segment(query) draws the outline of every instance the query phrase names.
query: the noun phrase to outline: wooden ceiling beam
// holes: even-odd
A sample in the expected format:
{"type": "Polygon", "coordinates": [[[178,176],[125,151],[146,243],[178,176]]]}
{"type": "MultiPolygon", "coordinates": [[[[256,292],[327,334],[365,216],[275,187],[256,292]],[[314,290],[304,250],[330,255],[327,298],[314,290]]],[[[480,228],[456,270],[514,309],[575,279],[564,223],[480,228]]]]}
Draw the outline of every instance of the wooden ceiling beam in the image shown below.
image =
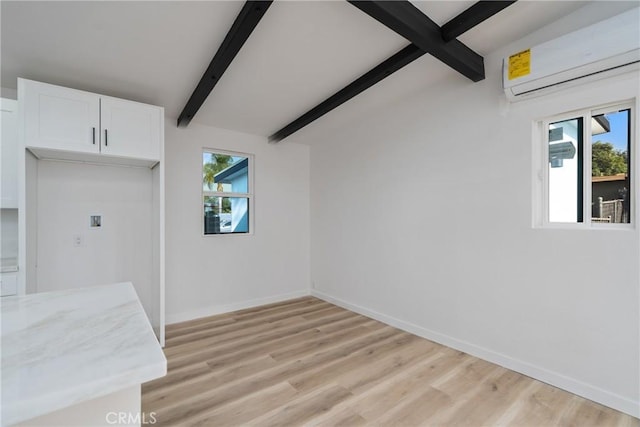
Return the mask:
{"type": "MultiPolygon", "coordinates": [[[[413,43],[381,63],[318,105],[276,132],[269,137],[269,142],[277,142],[289,136],[337,107],[422,56],[427,52],[417,45],[413,43]]],[[[442,29],[435,24],[428,24],[427,27],[433,29],[432,34],[428,37],[437,48],[438,52],[447,51],[445,44],[454,46],[447,56],[453,55],[457,52],[473,52],[457,40],[447,43],[442,37],[442,29]]],[[[442,28],[449,26],[453,31],[460,31],[461,25],[453,22],[463,15],[466,11],[446,24],[442,28]]],[[[470,74],[476,77],[480,77],[480,70],[484,79],[484,68],[482,59],[479,55],[481,67],[476,66],[476,71],[470,74]]],[[[515,2],[503,1],[498,3],[509,3],[500,5],[500,11],[515,2]]],[[[468,18],[461,17],[460,21],[465,21],[464,26],[469,27],[468,18]]],[[[423,24],[425,18],[430,21],[428,17],[421,13],[423,24]]],[[[363,2],[366,3],[397,3],[393,2],[363,2]]],[[[489,6],[483,6],[479,9],[490,8],[489,6]]],[[[482,3],[494,3],[492,2],[478,2],[482,3]]],[[[350,2],[353,3],[364,3],[362,2],[350,2]]],[[[476,18],[479,24],[481,21],[476,18]]],[[[416,15],[415,10],[412,14],[416,15]]]]}
{"type": "Polygon", "coordinates": [[[348,0],[351,4],[416,45],[425,52],[430,54],[473,81],[476,82],[484,79],[485,75],[483,57],[478,54],[456,39],[448,42],[443,41],[441,28],[433,21],[407,0],[383,1],[370,1],[348,0]]]}
{"type": "Polygon", "coordinates": [[[272,3],[272,0],[267,1],[246,1],[240,12],[195,89],[181,113],[177,121],[177,126],[187,126],[191,120],[196,114],[235,57],[260,21],[272,3]]]}
{"type": "Polygon", "coordinates": [[[321,103],[298,118],[273,134],[269,138],[269,142],[277,142],[283,139],[324,115],[382,80],[426,53],[413,44],[406,47],[381,63],[321,103]]]}

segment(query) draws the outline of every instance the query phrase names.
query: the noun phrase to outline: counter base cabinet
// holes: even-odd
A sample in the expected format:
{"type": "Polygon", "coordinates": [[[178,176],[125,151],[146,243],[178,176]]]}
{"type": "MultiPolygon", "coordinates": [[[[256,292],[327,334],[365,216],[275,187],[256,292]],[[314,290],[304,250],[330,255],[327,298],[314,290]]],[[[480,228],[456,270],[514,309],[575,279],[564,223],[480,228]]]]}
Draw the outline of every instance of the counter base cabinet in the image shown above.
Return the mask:
{"type": "Polygon", "coordinates": [[[17,294],[17,272],[5,272],[0,274],[0,282],[1,296],[9,296],[17,294]]]}
{"type": "Polygon", "coordinates": [[[141,386],[139,385],[84,402],[16,424],[15,427],[43,427],[58,426],[75,427],[98,426],[140,426],[144,420],[148,424],[155,421],[155,414],[141,414],[141,386]]]}

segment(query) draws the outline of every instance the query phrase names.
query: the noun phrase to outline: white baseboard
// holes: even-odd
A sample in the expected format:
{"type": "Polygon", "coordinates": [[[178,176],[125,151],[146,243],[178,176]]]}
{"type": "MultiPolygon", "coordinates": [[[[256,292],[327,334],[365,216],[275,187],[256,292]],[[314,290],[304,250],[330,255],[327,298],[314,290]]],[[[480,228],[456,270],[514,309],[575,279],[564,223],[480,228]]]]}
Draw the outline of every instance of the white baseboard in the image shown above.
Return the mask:
{"type": "Polygon", "coordinates": [[[311,289],[311,295],[331,303],[390,325],[397,328],[457,350],[461,351],[520,373],[596,402],[620,411],[635,417],[640,417],[640,403],[580,381],[512,357],[439,333],[382,313],[336,298],[316,289],[311,289]]]}
{"type": "Polygon", "coordinates": [[[195,319],[245,309],[279,302],[311,295],[309,290],[303,290],[290,293],[273,296],[242,301],[229,304],[217,305],[198,308],[184,312],[169,314],[166,315],[166,325],[178,323],[195,319]]]}

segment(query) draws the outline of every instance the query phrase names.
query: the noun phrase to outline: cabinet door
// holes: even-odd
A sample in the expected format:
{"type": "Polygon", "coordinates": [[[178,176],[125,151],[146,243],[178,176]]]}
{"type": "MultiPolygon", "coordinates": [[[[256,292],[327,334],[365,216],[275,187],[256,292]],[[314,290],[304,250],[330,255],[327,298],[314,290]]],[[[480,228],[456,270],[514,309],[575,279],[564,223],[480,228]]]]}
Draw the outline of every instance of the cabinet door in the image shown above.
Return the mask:
{"type": "Polygon", "coordinates": [[[91,93],[22,79],[24,99],[24,121],[25,143],[26,147],[46,148],[70,151],[95,153],[99,153],[99,96],[91,93]]]}
{"type": "Polygon", "coordinates": [[[9,296],[17,294],[17,273],[0,273],[0,296],[9,296]]]}
{"type": "Polygon", "coordinates": [[[105,155],[160,160],[162,108],[145,104],[108,97],[101,97],[101,122],[102,126],[101,137],[101,153],[105,155]]]}
{"type": "Polygon", "coordinates": [[[18,142],[16,108],[16,101],[2,98],[0,101],[0,135],[1,181],[1,190],[0,208],[17,208],[18,204],[18,172],[17,168],[18,162],[18,142]]]}

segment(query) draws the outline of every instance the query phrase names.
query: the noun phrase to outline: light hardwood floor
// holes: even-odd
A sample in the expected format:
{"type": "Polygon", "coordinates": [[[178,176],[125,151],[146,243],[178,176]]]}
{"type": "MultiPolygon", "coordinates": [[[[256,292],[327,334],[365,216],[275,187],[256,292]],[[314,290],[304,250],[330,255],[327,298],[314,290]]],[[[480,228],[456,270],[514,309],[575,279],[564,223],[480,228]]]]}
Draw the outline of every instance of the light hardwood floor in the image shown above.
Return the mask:
{"type": "Polygon", "coordinates": [[[640,426],[639,420],[504,368],[402,331],[312,297],[293,300],[168,326],[165,353],[168,360],[168,376],[143,385],[142,408],[145,413],[155,412],[156,425],[236,426],[246,425],[267,426],[355,426],[359,425],[426,426],[640,426]]]}

